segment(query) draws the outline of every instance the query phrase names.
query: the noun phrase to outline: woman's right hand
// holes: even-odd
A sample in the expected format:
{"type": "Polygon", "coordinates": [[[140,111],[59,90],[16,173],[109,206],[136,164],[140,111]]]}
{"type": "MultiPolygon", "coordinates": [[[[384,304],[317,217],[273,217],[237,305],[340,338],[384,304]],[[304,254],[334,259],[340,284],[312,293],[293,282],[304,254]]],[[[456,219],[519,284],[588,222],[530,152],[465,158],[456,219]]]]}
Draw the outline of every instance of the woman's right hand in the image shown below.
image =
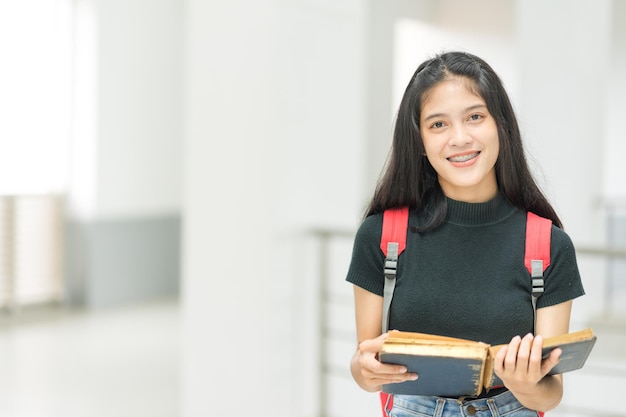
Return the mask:
{"type": "Polygon", "coordinates": [[[378,352],[380,352],[384,341],[389,334],[385,333],[374,339],[368,339],[360,342],[353,358],[353,365],[352,369],[355,379],[363,389],[373,392],[381,390],[381,386],[384,384],[404,382],[410,380],[417,380],[418,374],[407,372],[406,366],[381,363],[378,359],[378,352]]]}

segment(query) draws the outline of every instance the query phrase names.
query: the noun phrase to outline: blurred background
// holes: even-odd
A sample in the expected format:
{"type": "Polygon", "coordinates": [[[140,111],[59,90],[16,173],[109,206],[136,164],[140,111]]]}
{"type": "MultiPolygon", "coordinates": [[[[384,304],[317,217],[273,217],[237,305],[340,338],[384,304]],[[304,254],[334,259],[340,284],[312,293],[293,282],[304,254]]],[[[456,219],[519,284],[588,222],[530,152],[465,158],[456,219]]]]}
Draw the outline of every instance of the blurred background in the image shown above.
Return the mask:
{"type": "Polygon", "coordinates": [[[575,301],[571,330],[592,327],[600,338],[585,368],[567,376],[564,401],[549,417],[626,417],[620,398],[626,379],[626,175],[623,117],[626,107],[626,3],[618,0],[411,0],[241,0],[234,2],[199,0],[0,0],[0,415],[8,417],[140,416],[189,417],[250,413],[261,416],[335,417],[380,415],[377,395],[360,391],[349,376],[348,364],[355,347],[351,286],[344,281],[354,233],[387,156],[394,114],[407,81],[420,62],[443,50],[465,50],[485,58],[501,76],[515,105],[535,175],[558,211],[575,244],[587,296],[575,301]]]}

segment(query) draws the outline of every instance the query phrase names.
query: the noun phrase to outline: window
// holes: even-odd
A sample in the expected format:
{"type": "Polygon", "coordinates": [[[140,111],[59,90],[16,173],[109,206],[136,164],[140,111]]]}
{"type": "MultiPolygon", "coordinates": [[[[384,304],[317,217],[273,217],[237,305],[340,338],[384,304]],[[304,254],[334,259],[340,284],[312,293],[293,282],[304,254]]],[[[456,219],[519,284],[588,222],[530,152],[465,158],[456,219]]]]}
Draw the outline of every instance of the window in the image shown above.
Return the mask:
{"type": "Polygon", "coordinates": [[[0,120],[0,194],[25,194],[55,192],[63,192],[67,186],[70,150],[71,120],[71,63],[72,39],[71,0],[15,0],[0,2],[0,120]]]}
{"type": "Polygon", "coordinates": [[[26,303],[57,300],[62,296],[62,255],[63,195],[68,189],[72,117],[72,0],[7,0],[0,2],[0,229],[0,307],[13,307],[26,303]]]}

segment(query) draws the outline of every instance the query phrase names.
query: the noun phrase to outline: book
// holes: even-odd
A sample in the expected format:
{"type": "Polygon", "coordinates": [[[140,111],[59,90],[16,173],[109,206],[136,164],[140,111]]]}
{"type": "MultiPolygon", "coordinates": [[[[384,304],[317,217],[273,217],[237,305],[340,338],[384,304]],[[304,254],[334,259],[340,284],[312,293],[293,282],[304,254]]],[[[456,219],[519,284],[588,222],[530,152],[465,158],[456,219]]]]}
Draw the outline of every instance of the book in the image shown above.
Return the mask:
{"type": "MultiPolygon", "coordinates": [[[[418,373],[418,380],[383,385],[383,392],[394,394],[413,395],[430,395],[446,397],[472,397],[480,395],[483,390],[488,390],[502,385],[502,381],[498,378],[493,370],[495,355],[505,344],[492,346],[486,343],[451,337],[411,332],[391,331],[384,343],[379,356],[380,361],[384,363],[405,365],[409,372],[418,373]]],[[[543,357],[547,358],[553,349],[561,347],[562,351],[559,363],[550,371],[549,375],[570,372],[583,367],[597,339],[591,328],[543,339],[543,357]]]]}

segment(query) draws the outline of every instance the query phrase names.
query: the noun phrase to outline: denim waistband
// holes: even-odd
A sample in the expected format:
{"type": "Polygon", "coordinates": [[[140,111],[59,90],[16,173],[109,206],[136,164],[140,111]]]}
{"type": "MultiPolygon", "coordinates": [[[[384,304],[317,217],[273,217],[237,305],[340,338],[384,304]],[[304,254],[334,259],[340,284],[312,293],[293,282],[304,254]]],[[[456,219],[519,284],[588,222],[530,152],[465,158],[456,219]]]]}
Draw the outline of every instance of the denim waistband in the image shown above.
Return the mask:
{"type": "Polygon", "coordinates": [[[509,390],[492,397],[466,400],[427,396],[393,395],[393,402],[394,408],[398,407],[424,415],[433,416],[449,415],[452,411],[464,416],[479,416],[489,410],[490,414],[499,415],[505,415],[524,408],[509,390]]]}

